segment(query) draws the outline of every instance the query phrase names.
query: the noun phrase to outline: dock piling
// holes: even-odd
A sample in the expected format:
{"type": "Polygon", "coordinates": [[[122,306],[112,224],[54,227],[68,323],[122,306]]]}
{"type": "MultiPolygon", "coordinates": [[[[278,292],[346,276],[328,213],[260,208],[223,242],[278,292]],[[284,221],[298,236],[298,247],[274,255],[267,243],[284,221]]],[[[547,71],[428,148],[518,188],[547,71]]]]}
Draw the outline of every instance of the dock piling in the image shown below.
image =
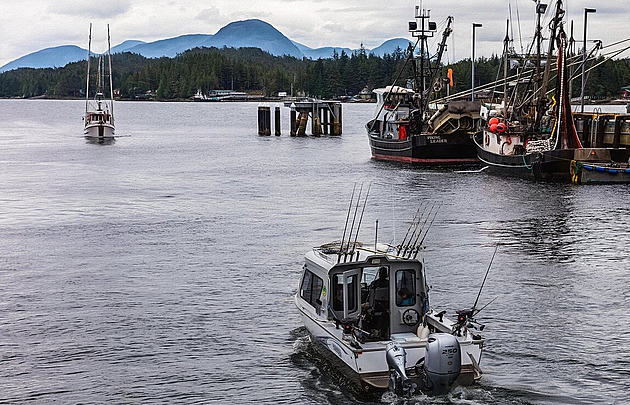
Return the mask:
{"type": "Polygon", "coordinates": [[[294,137],[295,135],[296,137],[298,123],[297,121],[295,104],[292,103],[290,106],[290,136],[294,137]]]}
{"type": "Polygon", "coordinates": [[[270,107],[263,105],[259,105],[258,110],[258,131],[259,135],[267,136],[271,134],[271,114],[270,107]]]}
{"type": "Polygon", "coordinates": [[[275,107],[275,134],[276,136],[280,136],[281,134],[281,124],[280,107],[281,106],[277,105],[275,107]]]}

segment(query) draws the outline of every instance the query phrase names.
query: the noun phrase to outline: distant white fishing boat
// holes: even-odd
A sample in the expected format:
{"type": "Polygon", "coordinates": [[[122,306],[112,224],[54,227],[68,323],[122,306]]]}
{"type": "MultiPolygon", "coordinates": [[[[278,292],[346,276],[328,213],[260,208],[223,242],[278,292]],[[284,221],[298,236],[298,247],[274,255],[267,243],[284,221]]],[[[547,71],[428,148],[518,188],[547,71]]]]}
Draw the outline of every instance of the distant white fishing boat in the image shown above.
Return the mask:
{"type": "Polygon", "coordinates": [[[97,60],[98,67],[97,67],[96,90],[93,99],[90,99],[90,85],[91,49],[91,38],[92,24],[90,24],[89,42],[87,64],[86,93],[86,100],[84,120],[84,135],[88,138],[114,138],[115,133],[112,76],[111,47],[109,29],[109,24],[107,25],[108,31],[108,50],[107,55],[108,63],[106,72],[104,59],[101,54],[97,60]],[[109,90],[110,96],[109,101],[105,99],[104,93],[105,79],[107,75],[109,82],[109,90]]]}

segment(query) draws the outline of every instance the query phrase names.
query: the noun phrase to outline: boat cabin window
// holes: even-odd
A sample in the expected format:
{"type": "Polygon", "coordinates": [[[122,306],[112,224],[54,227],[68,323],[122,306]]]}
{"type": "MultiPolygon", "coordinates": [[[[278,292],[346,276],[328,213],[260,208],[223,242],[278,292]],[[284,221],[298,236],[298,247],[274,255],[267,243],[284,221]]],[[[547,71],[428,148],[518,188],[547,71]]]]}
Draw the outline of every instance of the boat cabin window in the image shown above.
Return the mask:
{"type": "Polygon", "coordinates": [[[396,302],[398,306],[414,306],[416,303],[416,270],[408,269],[406,270],[400,270],[396,272],[396,302]]]}
{"type": "MultiPolygon", "coordinates": [[[[333,295],[333,311],[344,311],[343,276],[343,274],[335,274],[332,281],[333,295]]],[[[354,274],[347,277],[347,307],[348,313],[355,312],[358,308],[357,286],[358,280],[358,275],[354,274]]]]}
{"type": "Polygon", "coordinates": [[[301,298],[317,309],[319,309],[321,304],[320,296],[322,291],[323,285],[323,280],[319,277],[311,272],[307,270],[305,270],[300,293],[301,298]]]}

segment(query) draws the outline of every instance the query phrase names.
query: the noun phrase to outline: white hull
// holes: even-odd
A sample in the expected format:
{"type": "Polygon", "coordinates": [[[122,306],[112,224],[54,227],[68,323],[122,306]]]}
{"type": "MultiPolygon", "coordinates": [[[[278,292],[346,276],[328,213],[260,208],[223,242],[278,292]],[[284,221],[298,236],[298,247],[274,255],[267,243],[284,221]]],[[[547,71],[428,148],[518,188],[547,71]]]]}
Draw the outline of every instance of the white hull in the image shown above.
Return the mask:
{"type": "MultiPolygon", "coordinates": [[[[351,346],[350,341],[343,338],[342,328],[337,328],[334,321],[324,320],[317,316],[311,307],[296,295],[295,304],[300,312],[303,323],[308,331],[317,347],[323,349],[332,361],[339,360],[345,365],[345,375],[365,390],[390,388],[390,368],[386,359],[386,346],[389,341],[380,341],[363,343],[360,348],[351,346]]],[[[456,383],[460,385],[470,385],[481,377],[479,366],[483,344],[483,340],[474,340],[469,337],[458,337],[461,350],[461,363],[462,369],[456,383]]],[[[399,343],[406,350],[407,371],[410,378],[416,374],[415,366],[424,358],[426,353],[427,337],[421,338],[413,333],[401,333],[391,335],[391,340],[399,343]]],[[[445,320],[441,325],[437,319],[429,315],[428,321],[432,331],[451,333],[450,321],[445,320]]]]}
{"type": "Polygon", "coordinates": [[[85,137],[94,138],[114,138],[115,134],[115,127],[110,124],[87,124],[84,129],[84,133],[85,137]]]}

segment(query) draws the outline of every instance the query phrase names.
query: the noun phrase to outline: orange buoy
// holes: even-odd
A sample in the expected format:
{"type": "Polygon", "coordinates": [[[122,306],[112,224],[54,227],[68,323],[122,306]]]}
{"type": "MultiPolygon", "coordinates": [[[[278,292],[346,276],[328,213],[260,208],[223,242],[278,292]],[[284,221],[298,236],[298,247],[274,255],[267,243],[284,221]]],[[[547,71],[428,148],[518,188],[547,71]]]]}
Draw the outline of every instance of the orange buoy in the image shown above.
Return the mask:
{"type": "Polygon", "coordinates": [[[490,125],[494,124],[498,124],[499,123],[499,119],[495,117],[494,117],[490,119],[489,122],[490,125]]]}
{"type": "Polygon", "coordinates": [[[489,128],[491,132],[496,133],[497,131],[497,125],[499,124],[494,123],[492,124],[491,124],[489,128]]]}
{"type": "Polygon", "coordinates": [[[500,133],[504,133],[506,130],[506,125],[503,123],[501,122],[496,125],[496,130],[500,133]]]}

